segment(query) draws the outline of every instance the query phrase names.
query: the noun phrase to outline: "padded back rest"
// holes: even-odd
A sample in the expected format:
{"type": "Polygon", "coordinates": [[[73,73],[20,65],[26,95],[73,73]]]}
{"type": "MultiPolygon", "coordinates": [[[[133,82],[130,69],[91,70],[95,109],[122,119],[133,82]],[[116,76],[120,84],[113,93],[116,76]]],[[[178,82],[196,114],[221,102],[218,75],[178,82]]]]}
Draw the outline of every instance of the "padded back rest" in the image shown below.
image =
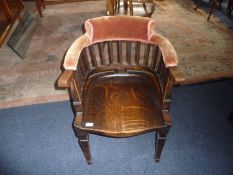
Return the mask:
{"type": "Polygon", "coordinates": [[[144,18],[133,16],[104,16],[106,17],[101,17],[90,19],[85,22],[85,25],[86,33],[91,43],[93,43],[105,41],[124,40],[135,41],[142,41],[146,42],[150,40],[150,38],[154,33],[155,24],[155,20],[150,18],[144,18]]]}

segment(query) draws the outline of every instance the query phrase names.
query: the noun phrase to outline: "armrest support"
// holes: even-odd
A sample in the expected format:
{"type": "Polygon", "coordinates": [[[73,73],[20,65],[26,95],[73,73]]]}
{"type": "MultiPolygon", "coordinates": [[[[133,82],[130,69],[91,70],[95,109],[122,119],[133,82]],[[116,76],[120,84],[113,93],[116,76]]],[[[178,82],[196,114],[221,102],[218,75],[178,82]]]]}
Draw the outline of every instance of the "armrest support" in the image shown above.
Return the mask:
{"type": "Polygon", "coordinates": [[[174,84],[180,84],[185,81],[185,78],[181,71],[177,68],[179,67],[174,66],[176,67],[170,67],[169,70],[171,75],[172,81],[173,79],[174,84]]]}
{"type": "Polygon", "coordinates": [[[65,70],[60,76],[58,79],[58,87],[61,87],[66,88],[70,87],[70,83],[73,75],[73,71],[71,70],[65,70]]]}

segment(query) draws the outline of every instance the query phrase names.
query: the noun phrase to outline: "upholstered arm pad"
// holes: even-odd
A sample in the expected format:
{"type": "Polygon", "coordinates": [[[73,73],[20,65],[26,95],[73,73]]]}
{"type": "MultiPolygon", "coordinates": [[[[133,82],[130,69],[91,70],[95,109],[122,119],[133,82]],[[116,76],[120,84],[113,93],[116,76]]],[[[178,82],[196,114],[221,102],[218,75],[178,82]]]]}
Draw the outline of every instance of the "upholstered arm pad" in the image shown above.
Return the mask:
{"type": "Polygon", "coordinates": [[[155,44],[158,45],[161,50],[163,57],[164,62],[167,68],[168,67],[172,67],[177,66],[178,62],[178,57],[175,50],[173,46],[168,39],[156,33],[155,32],[153,36],[151,36],[150,41],[155,44]]]}
{"type": "Polygon", "coordinates": [[[82,50],[90,44],[90,41],[86,34],[84,34],[75,41],[74,42],[70,47],[67,52],[64,60],[64,64],[63,65],[66,70],[76,70],[77,68],[78,59],[82,50]]]}

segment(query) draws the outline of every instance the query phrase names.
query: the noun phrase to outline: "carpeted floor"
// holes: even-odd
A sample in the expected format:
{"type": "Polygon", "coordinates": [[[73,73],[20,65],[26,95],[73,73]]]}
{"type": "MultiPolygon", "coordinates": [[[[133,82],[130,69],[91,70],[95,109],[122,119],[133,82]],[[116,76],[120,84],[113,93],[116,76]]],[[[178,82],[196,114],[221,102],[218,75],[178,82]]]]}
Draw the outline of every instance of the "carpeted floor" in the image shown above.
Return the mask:
{"type": "Polygon", "coordinates": [[[90,143],[93,161],[93,165],[87,165],[84,160],[83,156],[73,132],[72,127],[73,115],[68,101],[0,110],[0,175],[44,175],[50,174],[65,175],[78,174],[93,175],[111,175],[115,174],[120,175],[143,175],[221,175],[233,175],[233,123],[228,121],[227,117],[233,109],[233,80],[226,81],[195,85],[181,86],[174,88],[170,113],[173,121],[173,126],[168,136],[164,149],[160,163],[156,164],[153,159],[154,149],[154,133],[147,134],[129,138],[121,139],[108,138],[94,135],[90,135],[90,143]]]}
{"type": "MultiPolygon", "coordinates": [[[[36,30],[32,38],[26,58],[22,60],[5,45],[0,50],[0,108],[5,108],[15,106],[54,101],[67,100],[68,98],[66,91],[62,90],[55,90],[54,84],[61,71],[60,70],[62,60],[66,50],[73,41],[82,33],[80,27],[85,19],[104,15],[106,10],[106,1],[100,1],[69,3],[60,5],[48,6],[43,12],[44,18],[37,18],[38,21],[36,30]]],[[[157,22],[157,31],[168,37],[176,48],[179,58],[179,69],[186,80],[185,83],[196,83],[202,81],[207,81],[223,77],[233,77],[233,30],[229,27],[233,28],[232,19],[231,21],[221,13],[211,18],[211,22],[206,22],[207,13],[200,8],[196,13],[193,9],[195,4],[190,0],[167,0],[165,1],[155,1],[156,5],[155,11],[153,15],[157,22]]],[[[33,14],[37,14],[34,2],[25,2],[26,8],[33,14]]]]}

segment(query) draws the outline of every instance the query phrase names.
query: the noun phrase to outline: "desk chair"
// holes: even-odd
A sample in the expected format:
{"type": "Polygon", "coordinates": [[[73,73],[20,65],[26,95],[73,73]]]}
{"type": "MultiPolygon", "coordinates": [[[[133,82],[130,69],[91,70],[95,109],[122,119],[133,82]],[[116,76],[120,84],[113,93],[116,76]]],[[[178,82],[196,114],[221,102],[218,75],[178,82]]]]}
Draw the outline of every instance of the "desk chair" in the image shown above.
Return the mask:
{"type": "Polygon", "coordinates": [[[86,20],[85,25],[86,33],[77,39],[70,47],[66,54],[64,61],[64,70],[58,80],[58,85],[69,89],[72,104],[75,116],[74,125],[74,129],[80,146],[88,164],[92,163],[88,136],[89,133],[112,137],[128,137],[151,132],[156,132],[155,160],[158,162],[168,133],[172,123],[168,112],[171,101],[171,93],[177,71],[178,58],[174,48],[168,39],[155,32],[155,22],[152,18],[128,16],[106,16],[86,20]]]}

